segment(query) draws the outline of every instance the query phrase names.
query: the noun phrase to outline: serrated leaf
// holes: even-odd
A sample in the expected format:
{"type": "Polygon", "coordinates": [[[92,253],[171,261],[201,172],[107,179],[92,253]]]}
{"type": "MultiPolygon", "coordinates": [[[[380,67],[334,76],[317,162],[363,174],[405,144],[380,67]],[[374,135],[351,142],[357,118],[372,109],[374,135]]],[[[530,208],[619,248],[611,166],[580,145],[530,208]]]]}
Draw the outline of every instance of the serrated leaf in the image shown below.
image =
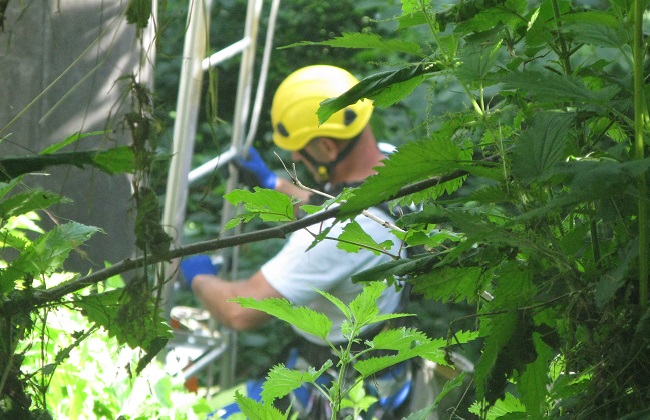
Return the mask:
{"type": "Polygon", "coordinates": [[[362,293],[355,297],[349,306],[352,313],[352,318],[359,328],[377,322],[373,319],[379,314],[379,310],[377,303],[381,295],[386,288],[386,284],[383,282],[373,282],[363,288],[362,293]]]}
{"type": "Polygon", "coordinates": [[[521,134],[520,140],[516,142],[513,150],[512,169],[515,175],[525,180],[531,180],[542,176],[556,164],[564,160],[569,139],[569,128],[573,120],[573,116],[565,113],[553,113],[543,112],[536,115],[530,127],[521,134]]]}
{"type": "Polygon", "coordinates": [[[124,305],[124,300],[127,295],[124,289],[116,289],[106,292],[84,296],[76,295],[72,302],[75,307],[81,309],[83,315],[91,322],[105,329],[110,336],[116,338],[121,344],[125,344],[134,349],[138,347],[147,350],[148,355],[143,361],[143,368],[149,356],[158,351],[164,341],[172,337],[171,329],[154,304],[152,300],[145,297],[146,304],[139,307],[140,311],[143,315],[133,319],[120,319],[124,305]],[[129,326],[128,330],[122,327],[129,326]]]}
{"type": "MultiPolygon", "coordinates": [[[[369,376],[396,364],[415,357],[421,357],[439,364],[446,365],[445,354],[445,349],[448,345],[447,341],[443,339],[430,340],[424,333],[416,330],[404,328],[383,331],[376,335],[370,342],[371,347],[376,350],[390,350],[397,353],[393,355],[378,357],[373,357],[366,359],[357,361],[354,366],[355,370],[365,377],[369,376]]],[[[457,343],[464,343],[475,338],[477,333],[467,332],[459,332],[454,337],[457,343]]]]}
{"type": "Polygon", "coordinates": [[[414,42],[395,39],[383,40],[380,35],[373,33],[343,33],[342,36],[329,40],[316,42],[305,41],[290,45],[287,47],[311,45],[323,45],[332,47],[372,49],[390,52],[402,52],[415,55],[421,55],[421,49],[419,45],[414,42]]]}
{"type": "MultiPolygon", "coordinates": [[[[520,400],[515,397],[510,393],[506,393],[503,399],[497,401],[494,405],[487,410],[487,414],[483,413],[480,405],[477,401],[470,407],[469,411],[477,416],[481,416],[487,420],[496,420],[510,414],[517,413],[524,415],[526,410],[525,407],[520,400]]],[[[527,417],[519,417],[523,419],[527,417]]]]}
{"type": "Polygon", "coordinates": [[[293,206],[295,203],[290,197],[277,191],[255,187],[253,192],[246,190],[234,190],[223,197],[235,206],[240,203],[243,203],[247,213],[239,215],[234,218],[226,224],[225,229],[232,228],[243,222],[247,222],[257,216],[262,220],[266,222],[271,222],[290,221],[295,220],[293,206]]]}
{"type": "Polygon", "coordinates": [[[560,102],[575,101],[579,103],[596,103],[602,105],[606,105],[620,89],[614,85],[609,85],[605,88],[599,91],[590,90],[578,76],[561,75],[553,72],[543,72],[535,70],[528,70],[520,72],[510,72],[500,78],[506,89],[513,89],[525,92],[533,98],[542,101],[560,102]]]}
{"type": "Polygon", "coordinates": [[[476,301],[486,282],[489,282],[489,276],[483,276],[483,270],[478,267],[452,267],[445,266],[419,275],[409,282],[413,287],[414,293],[423,295],[426,299],[435,300],[439,300],[443,302],[460,302],[466,299],[469,303],[476,301]]]}
{"type": "Polygon", "coordinates": [[[334,364],[329,360],[318,370],[311,368],[307,371],[300,371],[287,368],[283,365],[278,365],[272,368],[262,386],[261,398],[265,403],[270,404],[277,399],[285,397],[294,390],[299,388],[306,383],[316,383],[316,380],[334,364]]]}
{"type": "Polygon", "coordinates": [[[306,307],[297,307],[285,299],[270,298],[259,301],[252,298],[243,298],[242,297],[229,300],[240,304],[242,307],[255,309],[266,313],[284,321],[305,332],[325,340],[331,329],[333,323],[324,315],[306,307]]]}
{"type": "Polygon", "coordinates": [[[627,44],[633,37],[631,26],[624,27],[617,17],[611,13],[591,10],[578,13],[564,14],[560,20],[563,24],[557,28],[565,33],[569,34],[577,42],[597,46],[609,48],[621,48],[627,44]]]}
{"type": "Polygon", "coordinates": [[[267,405],[245,396],[238,391],[235,394],[235,400],[238,406],[247,419],[272,420],[286,420],[286,416],[277,409],[271,405],[267,405]]]}
{"type": "Polygon", "coordinates": [[[335,296],[323,291],[317,290],[317,292],[334,304],[345,316],[346,319],[351,320],[352,318],[352,312],[348,306],[345,303],[335,296]]]}
{"type": "MultiPolygon", "coordinates": [[[[458,169],[462,169],[471,162],[471,150],[463,150],[446,137],[440,135],[427,139],[406,143],[395,151],[388,159],[384,161],[384,165],[376,168],[377,174],[366,179],[364,183],[354,191],[354,195],[341,205],[339,217],[343,218],[382,202],[389,201],[403,186],[435,176],[446,175],[458,169]]],[[[446,191],[453,192],[445,189],[447,182],[437,186],[435,191],[441,194],[446,191]]]]}
{"type": "Polygon", "coordinates": [[[457,31],[464,34],[474,32],[479,33],[488,31],[500,25],[504,25],[514,27],[521,22],[520,16],[525,14],[528,3],[524,0],[506,0],[493,7],[487,7],[476,14],[469,19],[458,25],[457,31]]]}
{"type": "MultiPolygon", "coordinates": [[[[418,79],[420,82],[443,69],[439,65],[430,63],[424,63],[416,66],[406,67],[393,71],[389,71],[376,74],[363,79],[357,84],[340,96],[323,101],[317,112],[319,123],[323,123],[329,119],[334,113],[365,98],[373,99],[378,95],[391,86],[407,82],[412,79],[418,79]]],[[[404,90],[399,89],[400,95],[407,94],[404,90]]],[[[381,102],[388,103],[387,98],[383,97],[381,102]]],[[[402,98],[393,98],[397,101],[402,98]]]]}
{"type": "Polygon", "coordinates": [[[475,86],[479,82],[484,80],[495,66],[501,44],[501,40],[496,41],[468,43],[462,50],[459,56],[460,65],[454,69],[454,73],[461,82],[470,86],[475,86]]]}

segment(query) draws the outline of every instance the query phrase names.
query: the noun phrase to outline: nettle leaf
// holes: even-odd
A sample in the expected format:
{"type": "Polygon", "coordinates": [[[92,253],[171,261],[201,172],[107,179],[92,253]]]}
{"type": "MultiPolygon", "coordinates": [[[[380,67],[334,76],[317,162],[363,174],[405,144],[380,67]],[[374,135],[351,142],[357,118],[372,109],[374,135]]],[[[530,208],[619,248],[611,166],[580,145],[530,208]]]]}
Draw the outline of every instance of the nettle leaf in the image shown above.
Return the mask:
{"type": "Polygon", "coordinates": [[[526,408],[517,397],[514,396],[510,393],[506,393],[503,399],[498,400],[494,405],[487,410],[485,414],[480,402],[476,402],[470,407],[469,411],[475,415],[484,417],[486,420],[509,419],[513,420],[518,419],[527,419],[526,408]]]}
{"type": "MultiPolygon", "coordinates": [[[[408,82],[412,79],[416,79],[422,82],[425,78],[429,77],[433,74],[439,72],[444,69],[440,65],[432,63],[423,63],[418,65],[403,68],[393,71],[382,72],[365,78],[346,92],[338,97],[328,99],[322,102],[317,112],[319,123],[323,123],[329,119],[334,113],[365,98],[374,99],[386,89],[399,84],[408,82]]],[[[381,97],[379,103],[383,104],[392,103],[396,103],[412,91],[412,83],[406,84],[411,90],[406,91],[405,89],[395,87],[391,95],[391,101],[386,97],[381,97]]]]}
{"type": "Polygon", "coordinates": [[[342,301],[338,298],[328,293],[323,291],[317,290],[317,292],[334,304],[345,316],[347,320],[351,320],[353,315],[349,307],[342,301]]]}
{"type": "Polygon", "coordinates": [[[465,299],[469,303],[476,301],[486,284],[490,279],[490,275],[486,275],[480,267],[452,267],[444,266],[426,273],[419,275],[409,282],[413,287],[413,293],[419,294],[423,295],[426,299],[435,300],[439,300],[443,302],[460,302],[465,299]]]}
{"type": "Polygon", "coordinates": [[[458,58],[460,62],[459,66],[452,71],[461,82],[470,86],[476,86],[486,78],[495,65],[497,60],[498,54],[502,42],[500,39],[495,41],[489,40],[481,40],[466,44],[462,50],[458,58]]]}
{"type": "MultiPolygon", "coordinates": [[[[433,138],[406,143],[395,151],[390,157],[384,161],[384,165],[376,168],[377,174],[366,179],[364,183],[354,191],[355,195],[346,202],[341,204],[339,218],[343,218],[382,202],[390,200],[403,186],[435,176],[444,175],[465,167],[471,160],[471,150],[462,149],[448,138],[442,135],[434,135],[433,138]]],[[[436,191],[430,193],[435,197],[436,193],[451,192],[445,189],[447,183],[444,183],[429,191],[436,191]]]]}
{"type": "Polygon", "coordinates": [[[348,252],[356,253],[363,249],[367,250],[377,255],[381,254],[380,250],[390,249],[392,247],[393,243],[389,241],[381,244],[377,243],[370,235],[366,233],[356,221],[352,221],[343,227],[343,231],[338,238],[337,248],[344,250],[348,252]]]}
{"type": "Polygon", "coordinates": [[[91,322],[105,329],[110,336],[116,338],[120,343],[125,344],[134,349],[139,347],[148,351],[143,361],[145,365],[152,355],[164,347],[164,342],[173,336],[168,325],[151,299],[147,299],[147,303],[141,307],[141,316],[128,320],[120,319],[122,313],[123,301],[125,294],[124,289],[116,289],[106,292],[84,296],[76,295],[72,302],[75,307],[81,309],[83,315],[91,322]]]}
{"type": "Polygon", "coordinates": [[[267,405],[245,396],[238,390],[235,394],[235,401],[240,409],[247,419],[281,420],[286,420],[287,417],[272,405],[267,405]]]}
{"type": "Polygon", "coordinates": [[[306,307],[297,307],[285,299],[270,298],[259,301],[252,298],[240,298],[230,299],[245,308],[250,308],[264,312],[284,321],[305,332],[325,340],[331,329],[333,323],[324,315],[306,307]]]}
{"type": "Polygon", "coordinates": [[[27,248],[10,266],[13,269],[36,276],[46,274],[50,274],[56,270],[61,269],[71,250],[79,246],[92,237],[97,232],[101,230],[96,227],[88,226],[74,222],[70,222],[66,224],[55,226],[52,230],[34,240],[27,248]]]}
{"type": "Polygon", "coordinates": [[[353,319],[358,325],[360,327],[374,323],[374,319],[379,313],[377,302],[382,293],[386,288],[386,284],[383,282],[373,282],[363,288],[363,291],[351,302],[349,306],[351,310],[353,319]]]}
{"type": "Polygon", "coordinates": [[[516,71],[510,72],[500,77],[499,81],[503,82],[505,89],[510,89],[525,92],[533,98],[542,101],[558,102],[575,101],[579,103],[594,103],[605,105],[618,93],[619,89],[616,85],[610,85],[598,91],[590,90],[585,84],[581,78],[574,76],[557,74],[553,72],[543,72],[535,70],[527,70],[525,71],[516,71]]]}
{"type": "Polygon", "coordinates": [[[525,180],[531,180],[543,176],[556,164],[564,160],[569,139],[569,129],[573,121],[572,114],[549,112],[543,112],[536,115],[529,128],[522,132],[521,137],[514,145],[512,157],[512,170],[515,175],[525,180]]]}
{"type": "Polygon", "coordinates": [[[561,16],[562,26],[558,26],[558,29],[569,34],[577,42],[597,46],[609,48],[621,48],[626,45],[633,37],[631,25],[624,26],[618,18],[610,13],[599,11],[587,11],[579,13],[572,13],[561,16]]]}
{"type": "Polygon", "coordinates": [[[0,219],[4,219],[15,216],[27,213],[34,210],[41,210],[49,207],[54,204],[63,203],[70,203],[72,201],[54,193],[40,189],[36,189],[18,193],[1,202],[0,203],[0,219]]]}
{"type": "Polygon", "coordinates": [[[267,377],[262,387],[261,397],[264,402],[269,404],[278,399],[290,394],[294,390],[299,388],[306,383],[316,383],[316,380],[334,364],[328,359],[323,366],[318,371],[311,367],[306,371],[300,371],[287,368],[281,364],[272,368],[267,377]]]}
{"type": "Polygon", "coordinates": [[[234,190],[224,196],[224,198],[234,205],[243,203],[247,212],[243,214],[236,216],[225,225],[224,229],[234,228],[241,223],[245,223],[257,216],[262,220],[266,222],[278,222],[295,220],[293,206],[295,202],[293,199],[277,191],[255,187],[253,192],[246,190],[234,190]]]}
{"type": "Polygon", "coordinates": [[[287,47],[313,45],[323,45],[333,47],[371,49],[392,52],[401,52],[416,55],[421,55],[421,48],[416,42],[394,39],[384,40],[378,34],[370,33],[343,33],[342,36],[329,40],[317,42],[304,41],[290,45],[287,47]]]}
{"type": "Polygon", "coordinates": [[[494,7],[490,7],[480,11],[469,19],[458,25],[456,31],[460,33],[467,34],[473,32],[478,33],[488,31],[500,25],[504,25],[514,27],[522,22],[520,16],[525,15],[528,1],[524,0],[508,0],[501,2],[494,7]]]}

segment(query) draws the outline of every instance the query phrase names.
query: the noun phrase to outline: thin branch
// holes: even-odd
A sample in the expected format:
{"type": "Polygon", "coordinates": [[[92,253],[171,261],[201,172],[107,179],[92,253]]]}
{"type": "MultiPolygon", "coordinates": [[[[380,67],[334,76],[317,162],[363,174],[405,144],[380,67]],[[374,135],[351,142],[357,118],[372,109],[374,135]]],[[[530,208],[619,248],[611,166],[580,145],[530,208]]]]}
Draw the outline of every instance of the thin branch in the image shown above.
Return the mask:
{"type": "MultiPolygon", "coordinates": [[[[33,295],[7,301],[0,307],[0,315],[7,317],[29,310],[33,307],[40,306],[60,299],[67,295],[120,274],[142,267],[146,264],[154,264],[187,256],[275,238],[285,238],[288,234],[338,216],[340,208],[334,207],[287,224],[262,230],[219,239],[205,241],[177,248],[161,255],[148,255],[146,261],[144,257],[128,258],[111,266],[48,289],[35,291],[33,295]]],[[[435,186],[442,183],[468,175],[468,171],[458,170],[448,175],[433,177],[410,185],[401,189],[394,195],[383,201],[388,201],[413,194],[435,186]]]]}

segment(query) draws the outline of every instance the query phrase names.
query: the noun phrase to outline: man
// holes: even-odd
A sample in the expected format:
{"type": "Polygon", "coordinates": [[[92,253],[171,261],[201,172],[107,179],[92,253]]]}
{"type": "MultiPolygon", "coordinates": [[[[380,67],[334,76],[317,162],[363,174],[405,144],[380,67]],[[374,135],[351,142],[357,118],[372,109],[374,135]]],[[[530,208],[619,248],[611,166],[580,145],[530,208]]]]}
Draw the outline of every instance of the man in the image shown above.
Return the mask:
{"type": "MultiPolygon", "coordinates": [[[[268,320],[269,315],[252,309],[244,308],[227,300],[237,297],[250,297],[260,300],[267,298],[285,298],[297,305],[309,307],[328,316],[333,325],[328,341],[338,344],[345,341],[340,329],[344,318],[336,306],[320,295],[317,290],[328,292],[347,304],[361,292],[362,285],[352,283],[350,277],[354,274],[390,260],[390,256],[363,250],[358,253],[349,253],[337,248],[337,241],[324,240],[309,250],[315,236],[320,230],[333,225],[331,220],[294,233],[280,252],[248,279],[241,281],[226,281],[211,273],[210,267],[204,270],[189,263],[180,265],[196,296],[211,314],[225,325],[237,330],[251,329],[268,320]]],[[[370,100],[360,101],[333,115],[327,122],[319,126],[316,111],[323,100],[340,95],[356,84],[358,80],[345,70],[332,66],[318,65],[303,68],[293,73],[282,82],[274,97],[272,107],[273,141],[278,147],[291,151],[293,160],[303,162],[316,181],[323,185],[323,190],[338,193],[343,187],[357,184],[372,175],[385,157],[380,151],[369,124],[373,108],[370,100]]],[[[251,149],[247,159],[240,159],[239,166],[254,175],[260,186],[270,188],[305,201],[310,200],[310,193],[269,170],[255,150],[251,149]]],[[[364,216],[358,216],[355,220],[379,243],[389,240],[394,241],[393,253],[398,253],[399,244],[388,229],[364,216]]],[[[390,286],[380,297],[378,305],[382,313],[391,313],[399,306],[400,293],[390,286]]],[[[393,221],[389,213],[379,208],[371,208],[371,212],[385,220],[393,221]]],[[[336,237],[343,231],[339,222],[333,226],[329,236],[336,237]]],[[[304,335],[306,341],[319,345],[325,344],[315,337],[304,335]]]]}

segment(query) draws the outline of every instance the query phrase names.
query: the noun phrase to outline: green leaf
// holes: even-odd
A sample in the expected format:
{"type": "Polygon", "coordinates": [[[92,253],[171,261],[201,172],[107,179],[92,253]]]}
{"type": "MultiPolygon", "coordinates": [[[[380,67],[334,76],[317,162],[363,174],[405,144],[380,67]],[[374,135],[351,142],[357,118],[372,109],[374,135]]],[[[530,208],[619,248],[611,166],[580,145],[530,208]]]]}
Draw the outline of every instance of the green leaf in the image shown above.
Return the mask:
{"type": "Polygon", "coordinates": [[[305,332],[325,340],[331,329],[333,323],[324,315],[306,307],[297,307],[285,299],[270,298],[259,301],[252,298],[243,298],[242,297],[229,300],[240,304],[242,307],[255,309],[266,313],[284,321],[305,332]]]}
{"type": "Polygon", "coordinates": [[[517,383],[517,388],[521,394],[521,401],[525,405],[528,416],[532,419],[540,419],[545,417],[546,400],[549,393],[548,388],[550,381],[548,374],[548,364],[552,357],[552,350],[543,341],[539,333],[535,333],[533,337],[537,358],[531,363],[527,364],[517,383]]]}
{"type": "MultiPolygon", "coordinates": [[[[420,65],[402,68],[394,71],[389,71],[376,74],[363,79],[359,83],[343,94],[335,98],[328,99],[322,102],[320,107],[317,112],[318,118],[321,124],[326,121],[336,112],[364,98],[374,99],[386,89],[393,86],[407,82],[413,79],[417,79],[420,83],[426,78],[442,70],[439,65],[430,63],[424,63],[420,65]]],[[[380,98],[380,103],[384,104],[397,102],[410,93],[413,87],[413,83],[408,83],[407,86],[410,90],[395,87],[390,94],[390,99],[385,96],[380,98]]]]}
{"type": "MultiPolygon", "coordinates": [[[[376,167],[377,174],[368,178],[360,187],[354,190],[354,196],[340,206],[340,218],[355,214],[365,209],[382,202],[389,201],[403,186],[436,176],[445,175],[459,169],[463,169],[471,160],[471,150],[463,150],[443,134],[438,134],[429,139],[410,142],[401,146],[384,162],[384,166],[376,167]]],[[[460,186],[463,180],[458,180],[441,184],[428,190],[433,198],[445,192],[451,192],[460,186]]]]}
{"type": "Polygon", "coordinates": [[[0,219],[7,219],[7,218],[24,214],[34,210],[40,210],[45,209],[54,204],[61,203],[68,203],[72,201],[54,193],[40,189],[35,189],[18,193],[1,202],[0,203],[0,219]]]}
{"type": "Polygon", "coordinates": [[[100,229],[73,222],[64,225],[56,226],[50,231],[34,240],[21,254],[4,269],[0,271],[0,291],[5,293],[13,289],[16,281],[27,276],[35,277],[50,274],[57,270],[62,269],[63,263],[71,250],[79,246],[100,229]]]}
{"type": "Polygon", "coordinates": [[[346,319],[351,320],[353,316],[350,308],[346,304],[336,297],[328,293],[323,291],[317,290],[317,292],[334,304],[341,312],[345,315],[346,319]]]}
{"type": "Polygon", "coordinates": [[[316,45],[323,45],[333,47],[351,48],[372,49],[390,52],[401,52],[414,55],[421,55],[421,48],[417,43],[410,41],[406,41],[395,39],[386,40],[382,39],[380,35],[373,33],[343,33],[342,36],[329,40],[316,42],[305,41],[290,45],[284,48],[297,46],[316,45]]]}
{"type": "Polygon", "coordinates": [[[522,22],[521,16],[525,15],[527,4],[526,0],[508,0],[500,3],[494,7],[486,7],[475,15],[458,25],[457,32],[465,34],[473,32],[478,33],[488,31],[500,25],[505,25],[511,27],[515,27],[522,22]]]}
{"type": "Polygon", "coordinates": [[[337,248],[344,250],[348,252],[357,253],[360,249],[365,249],[372,252],[376,255],[380,255],[380,250],[390,249],[393,245],[392,243],[379,245],[370,235],[366,233],[356,221],[352,221],[343,227],[343,231],[338,238],[337,248]]]}
{"type": "Polygon", "coordinates": [[[152,12],[152,0],[129,0],[125,13],[127,18],[127,22],[131,24],[135,24],[138,29],[143,29],[148,26],[148,22],[152,12]]]}
{"type": "Polygon", "coordinates": [[[41,155],[45,155],[54,153],[68,145],[73,143],[81,139],[93,136],[100,135],[108,134],[108,131],[92,131],[94,132],[85,133],[77,132],[69,136],[65,139],[59,142],[49,146],[42,150],[39,154],[41,155]]]}
{"type": "Polygon", "coordinates": [[[261,398],[265,403],[270,404],[277,399],[282,398],[289,394],[294,390],[299,388],[306,383],[315,383],[318,378],[330,368],[333,364],[329,359],[318,371],[311,367],[306,371],[300,371],[286,368],[284,365],[278,365],[272,368],[262,386],[261,398]]]}
{"type": "Polygon", "coordinates": [[[501,40],[490,40],[486,41],[482,40],[479,42],[474,42],[466,45],[459,56],[460,64],[454,71],[454,73],[462,83],[466,84],[473,87],[480,87],[478,83],[483,81],[494,67],[496,63],[498,54],[501,44],[501,40]]]}
{"type": "Polygon", "coordinates": [[[135,169],[135,158],[132,149],[128,146],[124,146],[97,152],[91,157],[96,166],[108,174],[133,173],[135,169]]]}
{"type": "Polygon", "coordinates": [[[560,20],[563,24],[559,28],[562,32],[570,35],[575,42],[609,48],[621,48],[628,44],[633,37],[631,25],[623,25],[619,19],[611,13],[591,10],[579,13],[564,14],[560,20]]]}
{"type": "Polygon", "coordinates": [[[147,293],[145,285],[146,279],[134,278],[129,282],[125,288],[112,290],[107,292],[87,295],[76,295],[71,303],[91,322],[107,331],[108,335],[117,339],[119,343],[128,345],[131,349],[140,348],[145,350],[145,354],[138,364],[138,369],[143,369],[164,346],[167,340],[172,337],[172,331],[149,293],[147,293]]]}
{"type": "Polygon", "coordinates": [[[565,113],[556,113],[545,112],[537,114],[530,127],[521,134],[521,138],[514,146],[512,162],[512,170],[515,175],[525,180],[531,180],[545,175],[547,171],[566,157],[566,150],[569,139],[569,129],[573,120],[573,116],[565,113]]]}
{"type": "Polygon", "coordinates": [[[234,190],[224,196],[224,198],[234,205],[243,203],[247,212],[237,216],[228,222],[224,228],[225,229],[233,228],[243,222],[248,222],[257,216],[262,220],[266,222],[273,222],[290,221],[295,220],[293,206],[295,203],[290,197],[277,191],[255,187],[253,192],[245,190],[234,190]]]}
{"type": "Polygon", "coordinates": [[[533,70],[518,72],[510,72],[500,78],[500,81],[504,83],[505,88],[525,92],[533,98],[540,101],[561,102],[574,101],[578,103],[594,103],[607,106],[616,93],[620,90],[616,85],[610,85],[598,91],[591,90],[587,88],[582,79],[576,76],[561,75],[550,71],[544,72],[533,70]]]}
{"type": "Polygon", "coordinates": [[[515,413],[521,413],[523,417],[509,417],[507,418],[520,419],[525,419],[525,406],[515,397],[510,393],[506,393],[503,399],[497,401],[494,405],[487,410],[486,416],[482,411],[480,404],[476,402],[470,407],[469,411],[475,415],[480,416],[486,420],[494,420],[506,418],[507,415],[515,413]]]}
{"type": "Polygon", "coordinates": [[[247,419],[274,420],[286,420],[287,417],[274,407],[271,405],[266,405],[243,395],[238,390],[235,395],[235,400],[238,406],[247,419]]]}
{"type": "Polygon", "coordinates": [[[413,293],[419,294],[423,295],[426,299],[435,300],[439,300],[443,302],[460,302],[464,300],[471,303],[477,300],[486,283],[490,281],[490,275],[483,272],[483,269],[478,267],[454,267],[444,266],[419,275],[409,282],[413,287],[413,293]]]}

